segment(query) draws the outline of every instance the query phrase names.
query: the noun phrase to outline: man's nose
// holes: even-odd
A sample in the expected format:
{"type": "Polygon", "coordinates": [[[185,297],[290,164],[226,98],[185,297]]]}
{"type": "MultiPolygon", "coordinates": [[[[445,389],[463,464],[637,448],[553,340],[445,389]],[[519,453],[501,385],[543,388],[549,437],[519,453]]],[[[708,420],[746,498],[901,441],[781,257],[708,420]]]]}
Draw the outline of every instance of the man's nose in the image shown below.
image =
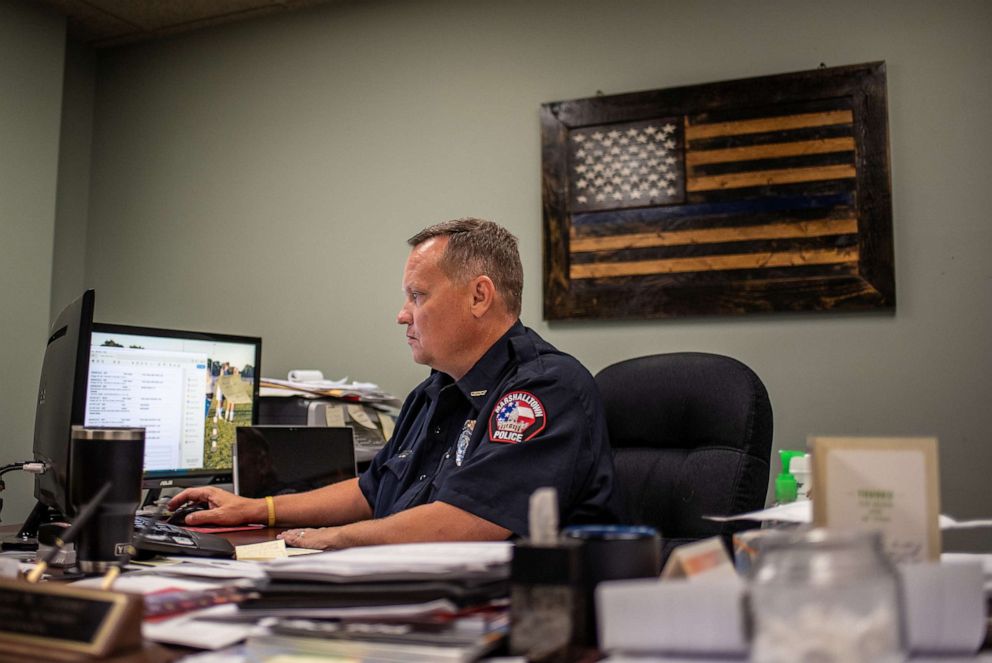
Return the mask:
{"type": "Polygon", "coordinates": [[[412,318],[409,313],[406,306],[405,306],[400,309],[397,315],[397,323],[401,325],[406,325],[411,324],[412,318]]]}

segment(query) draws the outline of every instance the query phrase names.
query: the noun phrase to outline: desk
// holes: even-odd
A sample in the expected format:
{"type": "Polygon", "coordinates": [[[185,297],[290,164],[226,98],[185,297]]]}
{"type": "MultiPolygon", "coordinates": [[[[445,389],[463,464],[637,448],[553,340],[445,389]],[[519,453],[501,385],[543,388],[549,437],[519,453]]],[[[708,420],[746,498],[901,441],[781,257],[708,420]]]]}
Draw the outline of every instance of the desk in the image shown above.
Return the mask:
{"type": "MultiPolygon", "coordinates": [[[[726,663],[730,661],[744,661],[744,658],[724,658],[718,659],[703,657],[654,656],[631,658],[618,655],[604,659],[608,662],[617,663],[726,663]]],[[[141,657],[132,656],[121,660],[134,661],[174,661],[200,651],[177,646],[157,647],[149,646],[147,651],[142,653],[141,657]],[[149,652],[154,652],[153,658],[149,652]]],[[[240,545],[271,541],[283,530],[279,527],[219,534],[236,545],[240,545]]],[[[984,650],[976,656],[959,657],[955,658],[946,656],[934,657],[921,656],[910,659],[913,663],[929,663],[939,661],[947,661],[964,663],[974,661],[981,663],[992,663],[992,650],[984,650]]],[[[0,529],[0,534],[16,532],[18,528],[12,525],[2,525],[0,529]]],[[[2,652],[0,652],[0,661],[5,660],[2,652]]]]}
{"type": "Polygon", "coordinates": [[[235,546],[245,545],[275,540],[277,535],[285,531],[290,528],[280,528],[271,528],[257,529],[233,532],[219,533],[215,536],[219,536],[229,541],[235,546]]]}

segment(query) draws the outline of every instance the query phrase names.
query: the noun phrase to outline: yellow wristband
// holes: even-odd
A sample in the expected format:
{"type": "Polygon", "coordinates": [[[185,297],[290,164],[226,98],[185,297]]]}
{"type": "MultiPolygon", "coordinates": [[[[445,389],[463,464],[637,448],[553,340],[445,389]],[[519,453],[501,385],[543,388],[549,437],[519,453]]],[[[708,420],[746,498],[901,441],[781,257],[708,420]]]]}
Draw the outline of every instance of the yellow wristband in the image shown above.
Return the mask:
{"type": "Polygon", "coordinates": [[[268,519],[267,523],[269,527],[274,527],[276,523],[276,518],[274,500],[273,496],[266,496],[265,499],[267,507],[268,519]]]}

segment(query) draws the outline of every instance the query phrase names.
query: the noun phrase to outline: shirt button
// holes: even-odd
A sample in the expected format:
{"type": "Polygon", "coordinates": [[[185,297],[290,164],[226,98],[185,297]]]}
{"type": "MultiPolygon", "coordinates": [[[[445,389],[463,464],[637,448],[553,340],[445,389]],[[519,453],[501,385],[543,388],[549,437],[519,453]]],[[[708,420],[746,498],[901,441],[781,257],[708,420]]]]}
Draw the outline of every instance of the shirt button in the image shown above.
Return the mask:
{"type": "Polygon", "coordinates": [[[441,433],[441,428],[440,426],[436,426],[434,429],[434,434],[436,435],[440,435],[441,433]]]}
{"type": "Polygon", "coordinates": [[[426,479],[427,477],[427,475],[426,474],[422,474],[418,477],[418,481],[422,481],[426,479]]]}

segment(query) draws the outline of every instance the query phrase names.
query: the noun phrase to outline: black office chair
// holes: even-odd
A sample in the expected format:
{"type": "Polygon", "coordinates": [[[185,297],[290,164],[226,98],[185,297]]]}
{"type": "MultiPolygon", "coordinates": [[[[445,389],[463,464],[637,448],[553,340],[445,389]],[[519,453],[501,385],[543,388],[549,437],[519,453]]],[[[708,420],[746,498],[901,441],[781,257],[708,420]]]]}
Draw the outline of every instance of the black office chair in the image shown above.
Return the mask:
{"type": "Polygon", "coordinates": [[[660,530],[663,542],[662,562],[678,545],[721,534],[728,546],[733,533],[756,526],[753,522],[716,523],[701,516],[738,514],[763,508],[768,484],[773,426],[771,405],[765,387],[757,375],[743,363],[726,356],[691,351],[634,358],[604,368],[595,378],[603,397],[610,440],[613,449],[617,479],[632,524],[650,525],[660,530]]]}

